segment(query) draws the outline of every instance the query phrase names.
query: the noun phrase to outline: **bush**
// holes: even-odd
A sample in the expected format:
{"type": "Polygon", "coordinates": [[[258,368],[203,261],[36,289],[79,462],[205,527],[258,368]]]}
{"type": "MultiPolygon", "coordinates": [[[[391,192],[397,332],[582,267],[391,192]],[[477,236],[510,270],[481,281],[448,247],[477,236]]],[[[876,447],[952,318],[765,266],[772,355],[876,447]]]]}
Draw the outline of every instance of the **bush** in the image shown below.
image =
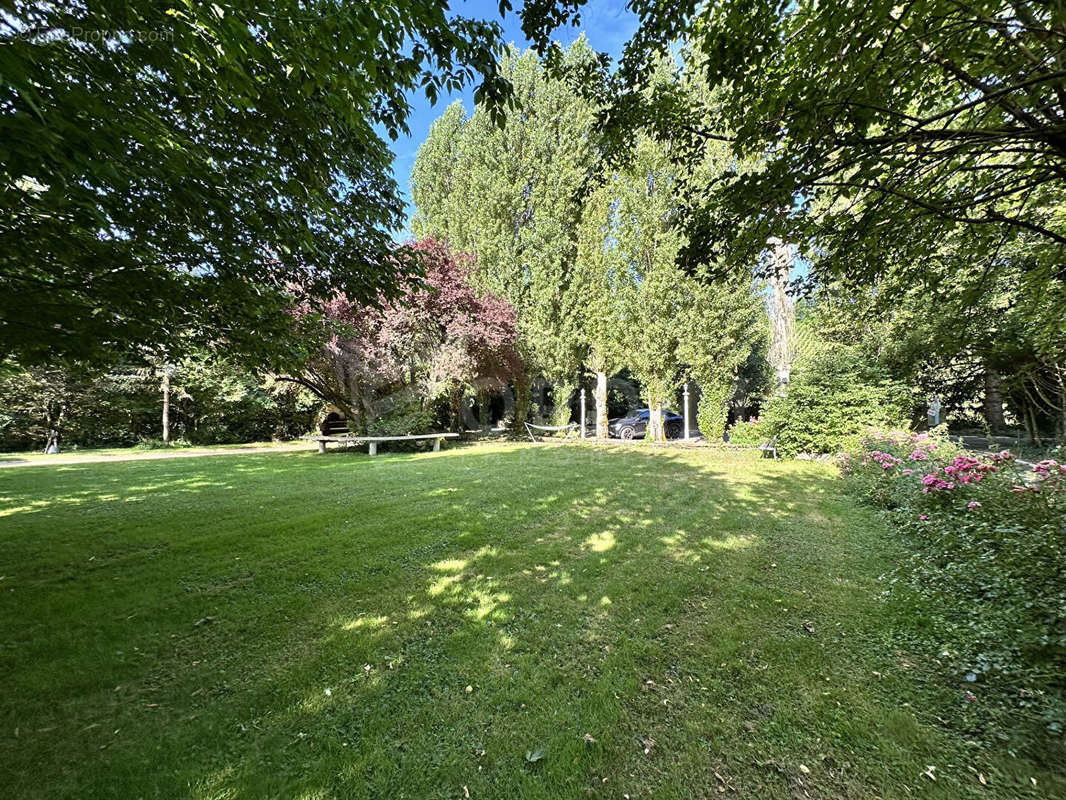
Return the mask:
{"type": "Polygon", "coordinates": [[[890,427],[903,425],[909,416],[911,401],[906,387],[890,379],[880,367],[869,363],[855,350],[842,346],[835,346],[817,353],[797,369],[786,391],[770,398],[763,410],[762,419],[768,436],[777,436],[777,449],[783,455],[837,453],[853,445],[865,429],[872,426],[890,427]]]}
{"type": "Polygon", "coordinates": [[[913,555],[893,575],[929,598],[942,613],[933,621],[941,640],[952,643],[941,653],[945,663],[951,662],[962,684],[973,687],[966,699],[983,689],[1002,705],[1018,708],[1056,734],[1066,725],[1066,581],[1066,466],[1048,458],[1034,465],[1017,462],[1009,452],[977,457],[937,435],[894,433],[869,433],[854,451],[842,456],[842,468],[850,487],[884,511],[902,533],[913,555]]]}
{"type": "Polygon", "coordinates": [[[739,421],[731,427],[729,440],[730,444],[752,446],[759,446],[769,438],[766,434],[765,427],[758,417],[747,421],[739,421]]]}
{"type": "Polygon", "coordinates": [[[727,404],[733,392],[733,384],[724,384],[716,386],[712,384],[705,386],[701,386],[701,394],[697,411],[697,425],[700,431],[707,440],[713,442],[721,442],[724,436],[728,413],[727,404]]]}
{"type": "MultiPolygon", "coordinates": [[[[427,409],[423,409],[419,402],[399,407],[368,422],[366,434],[370,436],[394,436],[417,435],[434,432],[436,428],[434,411],[427,409]]],[[[380,448],[395,451],[413,451],[425,446],[426,439],[413,441],[381,443],[380,448]]]]}
{"type": "Polygon", "coordinates": [[[138,450],[149,451],[165,449],[191,448],[192,444],[188,440],[181,438],[168,442],[164,442],[162,438],[143,438],[137,442],[133,449],[138,450]]]}

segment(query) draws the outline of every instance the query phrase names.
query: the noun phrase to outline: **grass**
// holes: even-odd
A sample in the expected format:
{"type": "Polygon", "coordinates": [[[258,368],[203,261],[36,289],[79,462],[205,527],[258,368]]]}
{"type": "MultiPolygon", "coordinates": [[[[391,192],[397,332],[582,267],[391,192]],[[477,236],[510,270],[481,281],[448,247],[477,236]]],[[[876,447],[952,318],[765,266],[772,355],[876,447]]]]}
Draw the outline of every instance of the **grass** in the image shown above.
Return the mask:
{"type": "Polygon", "coordinates": [[[760,461],[744,453],[495,444],[408,455],[297,452],[13,469],[0,472],[0,665],[5,680],[0,708],[0,781],[9,797],[387,798],[849,798],[1066,797],[1061,771],[977,742],[961,723],[965,687],[947,684],[924,649],[898,649],[899,632],[921,641],[922,607],[882,599],[878,577],[901,552],[879,518],[839,496],[837,478],[822,464],[760,461]]]}
{"type": "Polygon", "coordinates": [[[190,454],[204,452],[272,448],[281,449],[313,447],[308,442],[295,441],[267,441],[230,444],[196,445],[175,444],[169,447],[141,448],[136,446],[83,448],[75,446],[62,448],[61,452],[53,455],[45,454],[39,450],[7,451],[0,451],[0,465],[5,462],[24,463],[66,463],[83,460],[90,461],[114,458],[119,459],[160,457],[172,453],[190,454]]]}

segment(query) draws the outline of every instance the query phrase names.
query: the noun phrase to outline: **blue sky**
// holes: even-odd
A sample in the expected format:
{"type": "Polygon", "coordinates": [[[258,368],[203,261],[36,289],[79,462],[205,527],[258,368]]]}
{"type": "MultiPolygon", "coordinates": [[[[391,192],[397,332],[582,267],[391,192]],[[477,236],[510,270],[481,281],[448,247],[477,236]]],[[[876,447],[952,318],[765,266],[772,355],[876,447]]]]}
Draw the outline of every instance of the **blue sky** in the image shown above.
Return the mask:
{"type": "MultiPolygon", "coordinates": [[[[637,19],[625,6],[625,0],[590,0],[582,10],[580,27],[556,30],[554,38],[566,47],[584,32],[593,48],[617,58],[622,48],[637,28],[637,19]]],[[[469,114],[473,109],[473,85],[460,93],[440,97],[436,104],[430,104],[422,93],[409,95],[413,110],[408,122],[411,132],[409,136],[402,136],[389,144],[394,155],[393,169],[403,197],[407,204],[408,220],[413,212],[410,202],[409,184],[411,171],[417,150],[426,137],[433,121],[456,99],[462,100],[469,114]]],[[[474,18],[496,20],[502,23],[505,41],[526,49],[530,45],[522,34],[518,12],[512,12],[500,20],[497,0],[465,0],[451,3],[451,14],[474,18]]],[[[405,229],[400,238],[406,238],[410,233],[405,229]]],[[[517,8],[521,8],[521,2],[514,2],[517,8]]]]}

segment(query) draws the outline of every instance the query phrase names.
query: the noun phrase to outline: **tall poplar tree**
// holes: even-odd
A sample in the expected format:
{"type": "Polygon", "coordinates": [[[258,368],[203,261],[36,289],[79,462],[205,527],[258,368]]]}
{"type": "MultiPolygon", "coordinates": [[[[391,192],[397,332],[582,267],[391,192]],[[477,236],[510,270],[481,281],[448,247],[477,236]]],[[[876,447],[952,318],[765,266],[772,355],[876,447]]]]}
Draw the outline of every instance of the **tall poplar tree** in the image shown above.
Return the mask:
{"type": "MultiPolygon", "coordinates": [[[[449,108],[432,128],[416,159],[411,185],[416,211],[412,226],[416,235],[445,237],[455,248],[475,254],[477,284],[509,300],[518,312],[520,347],[529,374],[539,374],[553,384],[557,423],[569,419],[569,402],[583,357],[578,317],[583,300],[573,289],[582,188],[599,168],[594,106],[561,81],[548,78],[535,53],[511,50],[504,59],[500,71],[513,85],[516,108],[507,113],[502,127],[495,124],[487,110],[479,106],[468,120],[457,107],[449,108]]],[[[582,37],[564,55],[569,65],[595,66],[598,58],[582,37]]],[[[523,419],[528,401],[527,387],[519,385],[517,417],[523,419]]]]}
{"type": "Polygon", "coordinates": [[[607,378],[624,365],[625,343],[621,336],[622,288],[629,272],[617,249],[611,229],[613,211],[612,186],[608,184],[600,187],[587,198],[579,231],[575,285],[585,302],[579,328],[585,355],[585,367],[595,374],[594,402],[596,425],[596,438],[608,438],[607,378]]]}
{"type": "Polygon", "coordinates": [[[673,171],[663,146],[643,135],[637,142],[631,165],[610,175],[601,191],[593,196],[586,214],[591,236],[603,244],[590,243],[581,251],[589,257],[589,269],[594,272],[598,262],[606,269],[598,282],[601,288],[598,306],[591,308],[585,329],[598,359],[616,355],[645,387],[651,415],[647,437],[658,441],[665,438],[661,412],[668,396],[680,384],[683,373],[678,351],[684,332],[685,303],[690,301],[684,287],[688,279],[676,266],[677,255],[684,243],[682,235],[671,224],[675,211],[673,171]]]}

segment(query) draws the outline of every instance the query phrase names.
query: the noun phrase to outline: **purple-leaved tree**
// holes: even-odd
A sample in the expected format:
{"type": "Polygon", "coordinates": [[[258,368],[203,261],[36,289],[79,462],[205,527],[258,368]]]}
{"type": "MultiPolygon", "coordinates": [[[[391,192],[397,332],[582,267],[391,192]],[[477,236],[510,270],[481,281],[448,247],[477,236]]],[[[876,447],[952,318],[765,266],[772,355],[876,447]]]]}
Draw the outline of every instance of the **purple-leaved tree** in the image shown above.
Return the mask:
{"type": "Polygon", "coordinates": [[[296,309],[296,317],[312,334],[324,337],[322,346],[309,358],[302,373],[288,379],[301,384],[340,409],[363,429],[376,417],[399,406],[417,402],[423,407],[443,396],[448,397],[453,427],[460,425],[463,396],[501,389],[522,370],[516,347],[516,319],[510,303],[489,293],[477,293],[470,281],[473,257],[451,252],[444,242],[424,238],[411,246],[421,256],[424,276],[420,283],[410,285],[396,301],[375,306],[357,303],[340,294],[313,313],[307,305],[296,309]]]}

